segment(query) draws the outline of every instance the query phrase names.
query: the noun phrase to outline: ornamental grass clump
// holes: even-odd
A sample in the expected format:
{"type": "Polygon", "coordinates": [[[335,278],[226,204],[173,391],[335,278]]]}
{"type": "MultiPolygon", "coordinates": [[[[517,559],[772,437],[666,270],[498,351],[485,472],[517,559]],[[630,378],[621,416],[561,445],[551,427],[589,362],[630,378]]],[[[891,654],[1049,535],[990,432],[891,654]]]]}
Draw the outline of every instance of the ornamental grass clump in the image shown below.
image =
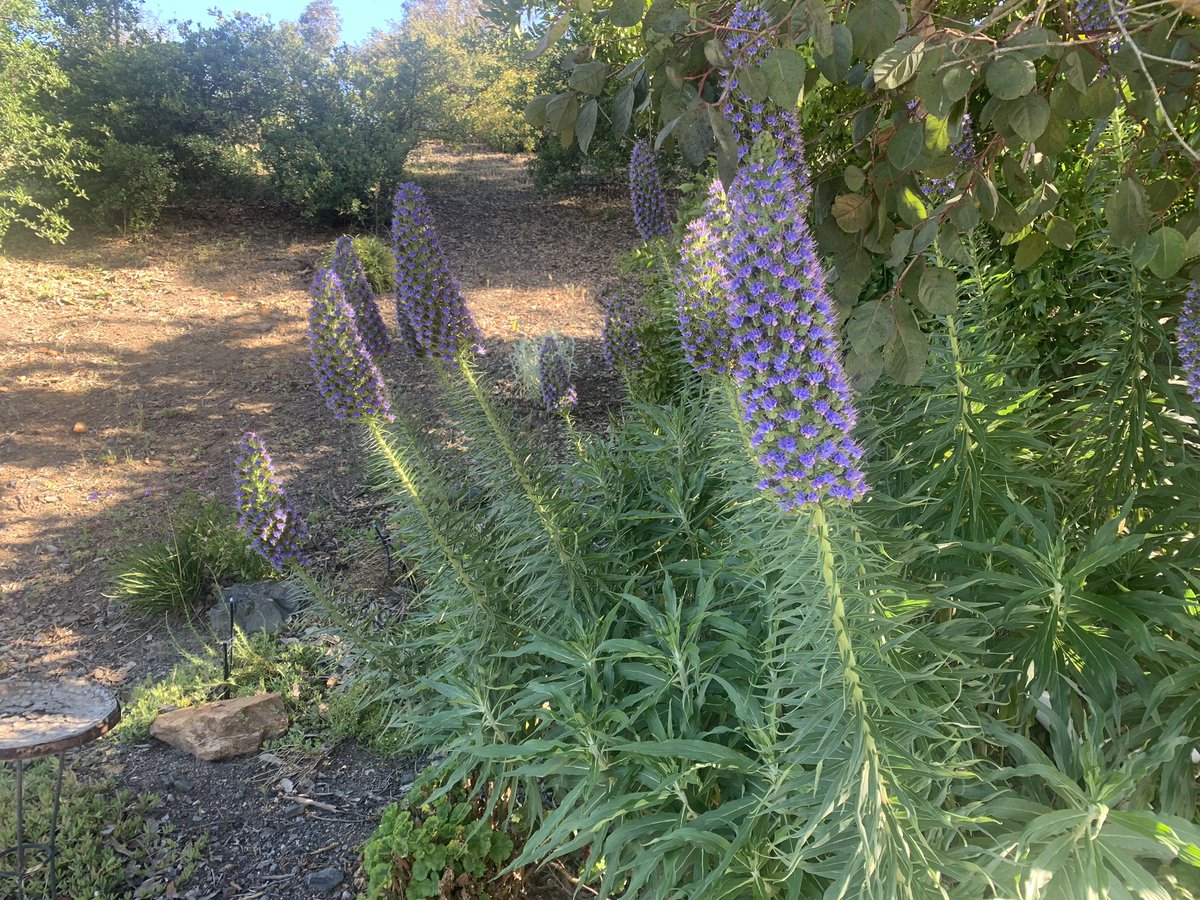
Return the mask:
{"type": "Polygon", "coordinates": [[[1185,375],[1187,392],[1193,402],[1200,404],[1200,284],[1192,282],[1187,291],[1178,317],[1177,346],[1185,375]]]}
{"type": "Polygon", "coordinates": [[[396,299],[398,318],[412,328],[416,353],[449,362],[461,353],[480,350],[481,338],[464,298],[446,263],[431,213],[422,189],[414,183],[403,183],[395,193],[391,234],[395,264],[396,299]]]}
{"type": "Polygon", "coordinates": [[[239,514],[238,527],[256,551],[277,571],[281,571],[290,563],[307,564],[303,548],[309,537],[306,525],[296,514],[286,497],[269,452],[260,437],[253,432],[246,432],[239,444],[239,454],[235,463],[235,505],[239,514]]]}
{"type": "Polygon", "coordinates": [[[653,151],[648,141],[640,140],[635,143],[630,157],[629,170],[630,193],[636,229],[645,242],[671,235],[671,219],[663,186],[653,151]]]}
{"type": "Polygon", "coordinates": [[[331,268],[342,284],[346,299],[354,313],[357,327],[365,349],[373,358],[391,352],[391,341],[379,310],[375,295],[368,281],[364,266],[349,236],[341,236],[336,243],[331,268]]]}
{"type": "Polygon", "coordinates": [[[341,281],[332,271],[317,272],[312,285],[308,332],[312,367],[316,375],[318,388],[336,419],[340,421],[361,419],[369,415],[391,419],[390,403],[381,373],[367,350],[359,330],[354,311],[346,298],[341,281]]]}
{"type": "Polygon", "coordinates": [[[710,187],[703,214],[687,226],[680,249],[680,261],[676,274],[677,308],[682,348],[686,359],[697,372],[729,373],[733,349],[728,314],[728,276],[726,265],[729,216],[727,197],[719,180],[714,180],[710,187]]]}
{"type": "Polygon", "coordinates": [[[568,413],[577,404],[577,394],[575,386],[571,381],[569,367],[563,347],[559,339],[553,335],[547,335],[542,340],[539,347],[537,362],[538,379],[543,405],[548,412],[568,413]]]}
{"type": "Polygon", "coordinates": [[[762,477],[758,487],[776,496],[785,510],[828,498],[853,501],[867,492],[859,462],[863,451],[849,436],[856,419],[848,381],[842,368],[836,320],[815,245],[805,223],[799,183],[793,166],[780,159],[768,162],[760,158],[744,165],[730,188],[729,321],[733,336],[733,376],[741,387],[740,404],[762,477]]]}

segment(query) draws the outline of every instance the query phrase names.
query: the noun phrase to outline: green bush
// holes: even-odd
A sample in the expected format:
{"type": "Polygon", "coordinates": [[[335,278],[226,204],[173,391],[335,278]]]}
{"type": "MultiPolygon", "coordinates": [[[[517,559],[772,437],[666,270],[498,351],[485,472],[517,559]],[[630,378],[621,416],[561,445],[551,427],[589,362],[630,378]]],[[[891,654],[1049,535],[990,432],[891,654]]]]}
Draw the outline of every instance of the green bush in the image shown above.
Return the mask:
{"type": "Polygon", "coordinates": [[[441,886],[448,881],[454,885],[455,895],[488,898],[487,885],[513,853],[513,842],[508,833],[496,824],[483,800],[459,788],[434,797],[436,786],[426,783],[415,786],[405,802],[391,805],[384,811],[380,825],[367,841],[363,854],[368,883],[366,897],[370,900],[419,900],[446,896],[441,886]]]}
{"type": "Polygon", "coordinates": [[[85,179],[92,217],[103,224],[117,227],[126,233],[137,233],[147,229],[157,222],[175,187],[172,160],[165,152],[143,144],[109,141],[100,148],[97,158],[99,171],[85,179]]]}
{"type": "MultiPolygon", "coordinates": [[[[394,276],[395,262],[390,246],[384,241],[373,235],[359,235],[352,237],[353,246],[363,264],[366,276],[373,292],[378,296],[390,293],[395,288],[394,276]]],[[[327,268],[332,265],[336,247],[336,241],[322,253],[319,264],[321,268],[327,268]]]]}

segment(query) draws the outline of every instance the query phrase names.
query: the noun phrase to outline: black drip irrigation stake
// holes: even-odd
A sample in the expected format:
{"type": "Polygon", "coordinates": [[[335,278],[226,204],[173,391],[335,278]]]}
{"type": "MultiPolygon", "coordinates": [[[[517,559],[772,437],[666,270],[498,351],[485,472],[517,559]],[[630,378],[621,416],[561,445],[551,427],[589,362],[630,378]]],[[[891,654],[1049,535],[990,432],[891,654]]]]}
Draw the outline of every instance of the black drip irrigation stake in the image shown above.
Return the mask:
{"type": "Polygon", "coordinates": [[[378,521],[374,525],[374,529],[385,552],[385,558],[386,573],[390,580],[392,573],[392,557],[393,549],[390,540],[378,521]]]}
{"type": "Polygon", "coordinates": [[[232,648],[234,636],[234,620],[236,600],[231,594],[226,600],[230,619],[228,636],[224,646],[224,676],[223,699],[228,700],[231,695],[231,670],[232,648]]]}

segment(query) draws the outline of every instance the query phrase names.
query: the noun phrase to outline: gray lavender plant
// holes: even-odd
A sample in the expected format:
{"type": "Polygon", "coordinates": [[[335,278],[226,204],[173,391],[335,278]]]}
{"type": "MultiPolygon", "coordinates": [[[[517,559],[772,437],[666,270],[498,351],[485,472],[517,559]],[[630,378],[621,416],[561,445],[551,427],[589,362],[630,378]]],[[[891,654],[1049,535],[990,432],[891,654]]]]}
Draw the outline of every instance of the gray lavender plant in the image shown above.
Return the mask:
{"type": "Polygon", "coordinates": [[[365,348],[372,357],[389,353],[391,349],[391,343],[374,294],[369,283],[361,260],[350,237],[342,235],[336,243],[331,268],[342,284],[347,301],[354,312],[357,326],[365,348]]]}
{"type": "Polygon", "coordinates": [[[1200,285],[1196,282],[1192,282],[1185,296],[1178,319],[1177,334],[1177,346],[1186,380],[1187,392],[1194,403],[1200,404],[1200,285]]]}
{"type": "Polygon", "coordinates": [[[849,385],[840,361],[836,321],[815,243],[805,223],[800,182],[789,160],[773,155],[769,162],[756,155],[742,167],[730,188],[729,306],[734,352],[732,373],[741,388],[740,400],[762,477],[758,485],[789,509],[831,498],[853,501],[868,490],[859,466],[862,449],[848,436],[856,420],[849,385]]]}
{"type": "Polygon", "coordinates": [[[641,317],[635,302],[620,294],[616,294],[606,299],[604,304],[605,318],[602,334],[602,358],[609,367],[619,370],[636,370],[642,365],[641,343],[636,329],[641,317]]]}
{"type": "Polygon", "coordinates": [[[631,155],[629,169],[630,194],[636,228],[645,242],[671,234],[671,221],[665,193],[652,149],[647,141],[641,139],[635,143],[631,155]]]}
{"type": "Polygon", "coordinates": [[[733,67],[727,82],[728,94],[723,110],[737,137],[739,161],[744,161],[760,138],[767,136],[772,140],[780,156],[789,160],[795,168],[800,189],[806,203],[810,188],[810,179],[798,117],[794,109],[782,109],[772,102],[751,99],[740,87],[741,73],[761,65],[769,53],[768,33],[772,31],[772,18],[764,5],[756,0],[738,0],[727,23],[727,52],[733,67]]]}
{"type": "Polygon", "coordinates": [[[391,235],[394,254],[397,310],[400,321],[411,326],[416,353],[450,362],[460,353],[480,350],[481,338],[464,298],[446,263],[429,208],[421,188],[413,183],[403,183],[395,193],[391,235]]]}
{"type": "Polygon", "coordinates": [[[729,212],[726,194],[719,180],[714,180],[710,187],[703,214],[687,226],[680,249],[680,263],[676,273],[677,309],[684,355],[697,372],[729,372],[731,356],[731,334],[728,321],[728,274],[726,270],[727,243],[729,235],[729,212]]]}
{"type": "Polygon", "coordinates": [[[537,362],[538,379],[544,407],[549,412],[569,412],[577,404],[577,391],[571,380],[566,356],[558,338],[553,335],[546,335],[540,343],[537,362]]]}
{"type": "Polygon", "coordinates": [[[308,333],[312,367],[316,376],[319,390],[337,420],[359,420],[365,417],[378,416],[391,420],[390,403],[381,373],[366,348],[358,328],[354,312],[346,298],[340,279],[330,270],[321,270],[312,283],[308,333]]]}
{"type": "Polygon", "coordinates": [[[270,455],[263,441],[253,432],[246,432],[239,444],[239,454],[235,463],[235,506],[239,513],[238,528],[247,539],[253,549],[267,561],[275,571],[282,571],[291,560],[304,565],[307,561],[302,546],[310,539],[305,524],[296,514],[287,501],[270,455]]]}

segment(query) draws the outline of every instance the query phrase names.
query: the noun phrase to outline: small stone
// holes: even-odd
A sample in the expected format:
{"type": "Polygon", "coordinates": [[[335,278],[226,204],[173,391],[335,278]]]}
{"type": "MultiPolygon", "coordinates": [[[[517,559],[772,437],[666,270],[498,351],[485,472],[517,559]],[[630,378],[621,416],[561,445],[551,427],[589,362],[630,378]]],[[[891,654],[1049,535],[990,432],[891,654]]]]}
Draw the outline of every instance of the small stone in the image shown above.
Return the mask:
{"type": "Polygon", "coordinates": [[[88,425],[82,422],[76,422],[73,427],[72,431],[76,434],[81,434],[85,433],[89,430],[88,425]]]}
{"type": "Polygon", "coordinates": [[[330,867],[309,873],[305,877],[305,882],[309,889],[318,893],[326,893],[338,887],[344,879],[345,875],[342,870],[334,867],[330,867]]]}
{"type": "Polygon", "coordinates": [[[193,784],[189,779],[175,778],[173,781],[173,785],[175,789],[183,793],[190,793],[193,789],[193,784]]]}

